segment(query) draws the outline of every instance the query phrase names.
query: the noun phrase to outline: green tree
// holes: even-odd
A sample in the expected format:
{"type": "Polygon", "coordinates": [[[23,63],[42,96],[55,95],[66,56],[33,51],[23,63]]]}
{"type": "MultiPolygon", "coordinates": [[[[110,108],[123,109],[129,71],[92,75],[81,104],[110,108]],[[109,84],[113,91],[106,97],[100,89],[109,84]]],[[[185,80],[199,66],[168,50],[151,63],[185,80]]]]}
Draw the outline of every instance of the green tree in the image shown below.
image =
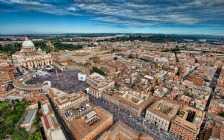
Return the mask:
{"type": "Polygon", "coordinates": [[[224,117],[224,112],[223,112],[219,114],[220,116],[224,117]]]}
{"type": "Polygon", "coordinates": [[[74,50],[78,50],[82,48],[82,46],[80,45],[67,44],[63,44],[60,42],[55,42],[54,45],[54,49],[55,51],[64,50],[71,50],[69,51],[74,50]]]}
{"type": "Polygon", "coordinates": [[[23,139],[27,139],[28,137],[28,135],[24,129],[20,129],[15,127],[15,125],[20,119],[25,112],[27,105],[28,107],[29,102],[25,101],[16,101],[15,103],[11,105],[12,107],[10,108],[9,106],[5,106],[2,108],[0,108],[0,139],[4,139],[6,135],[12,135],[13,139],[19,139],[19,140],[23,139]]]}
{"type": "Polygon", "coordinates": [[[28,135],[26,131],[25,130],[20,128],[16,128],[14,131],[13,135],[11,136],[13,136],[13,140],[23,140],[28,139],[28,135]]]}
{"type": "Polygon", "coordinates": [[[102,75],[106,75],[103,70],[100,69],[94,66],[92,69],[93,69],[93,71],[102,75]]]}
{"type": "Polygon", "coordinates": [[[39,100],[38,103],[38,111],[41,107],[41,104],[39,100]]]}
{"type": "Polygon", "coordinates": [[[29,136],[28,140],[41,140],[41,135],[39,131],[34,132],[32,135],[29,136]]]}

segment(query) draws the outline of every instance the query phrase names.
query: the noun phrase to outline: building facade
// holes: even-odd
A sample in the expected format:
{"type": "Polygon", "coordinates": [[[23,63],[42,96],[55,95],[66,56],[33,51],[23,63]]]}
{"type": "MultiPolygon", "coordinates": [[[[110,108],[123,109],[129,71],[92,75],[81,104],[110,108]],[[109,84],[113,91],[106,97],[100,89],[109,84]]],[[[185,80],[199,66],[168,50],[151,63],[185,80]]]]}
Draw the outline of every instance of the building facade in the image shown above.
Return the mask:
{"type": "Polygon", "coordinates": [[[10,81],[10,79],[8,73],[2,71],[1,73],[0,71],[0,85],[2,85],[7,86],[9,81],[10,81]]]}
{"type": "Polygon", "coordinates": [[[52,61],[51,54],[48,54],[40,49],[40,47],[37,51],[32,41],[27,38],[26,39],[22,44],[22,47],[20,51],[18,51],[12,55],[12,57],[13,61],[16,66],[22,66],[26,67],[30,69],[37,67],[39,67],[47,65],[52,65],[52,61]]]}
{"type": "Polygon", "coordinates": [[[205,112],[201,111],[191,107],[185,105],[184,107],[179,110],[179,112],[172,121],[171,125],[170,132],[180,136],[185,140],[196,140],[197,138],[198,133],[199,135],[201,125],[202,125],[205,116],[205,112]]]}
{"type": "Polygon", "coordinates": [[[76,93],[70,94],[68,94],[62,91],[55,88],[50,88],[49,91],[49,97],[51,97],[56,106],[62,111],[62,110],[72,107],[77,106],[83,102],[85,101],[89,101],[89,99],[88,95],[87,95],[80,91],[76,93]]]}
{"type": "Polygon", "coordinates": [[[144,115],[145,111],[154,101],[155,100],[153,96],[147,96],[149,97],[144,96],[137,92],[131,91],[121,91],[121,92],[114,89],[111,89],[104,91],[102,95],[102,98],[114,104],[115,104],[121,108],[125,110],[127,110],[133,115],[139,117],[144,115]],[[136,95],[139,94],[138,96],[136,95]],[[140,97],[142,96],[143,98],[140,97]]]}
{"type": "Polygon", "coordinates": [[[35,109],[30,109],[32,110],[28,110],[27,109],[26,114],[21,124],[20,125],[21,127],[26,129],[26,131],[30,131],[31,127],[32,127],[33,121],[36,115],[37,110],[35,109]]]}
{"type": "Polygon", "coordinates": [[[86,81],[90,86],[89,90],[89,94],[97,98],[101,98],[102,96],[102,92],[110,88],[113,88],[115,84],[115,82],[113,81],[107,81],[105,77],[97,73],[92,73],[92,74],[87,76],[87,80],[86,81]]]}
{"type": "Polygon", "coordinates": [[[169,128],[172,118],[175,117],[176,114],[179,108],[179,105],[174,104],[168,101],[162,100],[156,102],[146,110],[146,112],[145,119],[158,126],[158,127],[163,129],[167,131],[169,130],[169,128]]]}

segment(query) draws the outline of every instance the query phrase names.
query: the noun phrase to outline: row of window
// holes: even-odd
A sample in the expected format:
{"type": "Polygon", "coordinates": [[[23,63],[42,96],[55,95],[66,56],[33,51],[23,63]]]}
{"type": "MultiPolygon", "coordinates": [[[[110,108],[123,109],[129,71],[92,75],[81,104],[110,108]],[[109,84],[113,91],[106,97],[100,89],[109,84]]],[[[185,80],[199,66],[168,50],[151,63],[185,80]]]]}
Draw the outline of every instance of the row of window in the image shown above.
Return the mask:
{"type": "Polygon", "coordinates": [[[186,139],[192,140],[192,138],[196,138],[196,135],[193,133],[187,130],[183,127],[181,127],[181,126],[174,123],[171,125],[170,132],[180,135],[186,139]]]}

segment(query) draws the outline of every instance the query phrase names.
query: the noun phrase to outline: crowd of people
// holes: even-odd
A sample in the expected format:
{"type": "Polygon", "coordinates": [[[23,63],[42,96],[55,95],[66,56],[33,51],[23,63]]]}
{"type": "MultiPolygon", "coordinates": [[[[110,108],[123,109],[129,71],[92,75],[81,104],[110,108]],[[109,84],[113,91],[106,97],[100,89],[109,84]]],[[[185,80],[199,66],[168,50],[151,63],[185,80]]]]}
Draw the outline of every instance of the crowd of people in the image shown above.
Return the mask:
{"type": "Polygon", "coordinates": [[[49,75],[45,76],[37,76],[34,78],[33,78],[26,82],[26,84],[41,84],[45,81],[51,81],[52,87],[59,89],[69,94],[74,93],[81,90],[81,91],[85,90],[88,86],[86,82],[80,81],[78,79],[78,75],[79,71],[66,71],[58,73],[55,71],[53,72],[49,72],[49,75]]]}
{"type": "MultiPolygon", "coordinates": [[[[90,101],[96,105],[99,106],[113,114],[113,118],[114,122],[120,120],[137,131],[141,133],[146,132],[156,140],[165,140],[163,139],[170,140],[177,140],[181,139],[181,138],[171,134],[159,128],[153,124],[147,121],[142,117],[137,117],[133,115],[131,115],[129,111],[121,109],[116,105],[102,98],[101,99],[97,99],[89,94],[90,98],[90,101]]],[[[53,87],[57,88],[65,92],[69,93],[73,93],[79,91],[83,91],[89,86],[85,83],[87,82],[79,81],[78,78],[77,74],[78,76],[79,71],[65,71],[61,73],[53,72],[52,72],[47,76],[38,76],[35,78],[33,78],[26,82],[28,84],[37,84],[42,83],[45,81],[51,81],[53,87]]]]}
{"type": "Polygon", "coordinates": [[[121,109],[116,105],[102,98],[101,99],[97,99],[94,97],[90,95],[90,101],[108,111],[112,114],[113,114],[113,118],[114,122],[120,120],[137,131],[141,133],[143,132],[147,132],[150,136],[154,137],[155,140],[181,140],[181,138],[174,135],[163,130],[159,128],[153,124],[147,121],[142,117],[138,117],[131,115],[129,111],[121,109]]]}

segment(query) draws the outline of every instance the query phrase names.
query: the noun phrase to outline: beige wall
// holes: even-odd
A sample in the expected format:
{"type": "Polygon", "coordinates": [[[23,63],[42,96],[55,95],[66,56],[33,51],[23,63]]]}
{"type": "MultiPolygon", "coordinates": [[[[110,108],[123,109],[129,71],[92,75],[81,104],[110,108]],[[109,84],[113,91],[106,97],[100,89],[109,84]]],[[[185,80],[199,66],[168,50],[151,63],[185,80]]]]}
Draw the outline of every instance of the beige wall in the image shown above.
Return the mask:
{"type": "Polygon", "coordinates": [[[151,112],[147,110],[146,112],[145,119],[150,121],[152,123],[165,130],[168,131],[170,123],[171,122],[167,120],[158,116],[155,114],[154,114],[151,112]]]}

